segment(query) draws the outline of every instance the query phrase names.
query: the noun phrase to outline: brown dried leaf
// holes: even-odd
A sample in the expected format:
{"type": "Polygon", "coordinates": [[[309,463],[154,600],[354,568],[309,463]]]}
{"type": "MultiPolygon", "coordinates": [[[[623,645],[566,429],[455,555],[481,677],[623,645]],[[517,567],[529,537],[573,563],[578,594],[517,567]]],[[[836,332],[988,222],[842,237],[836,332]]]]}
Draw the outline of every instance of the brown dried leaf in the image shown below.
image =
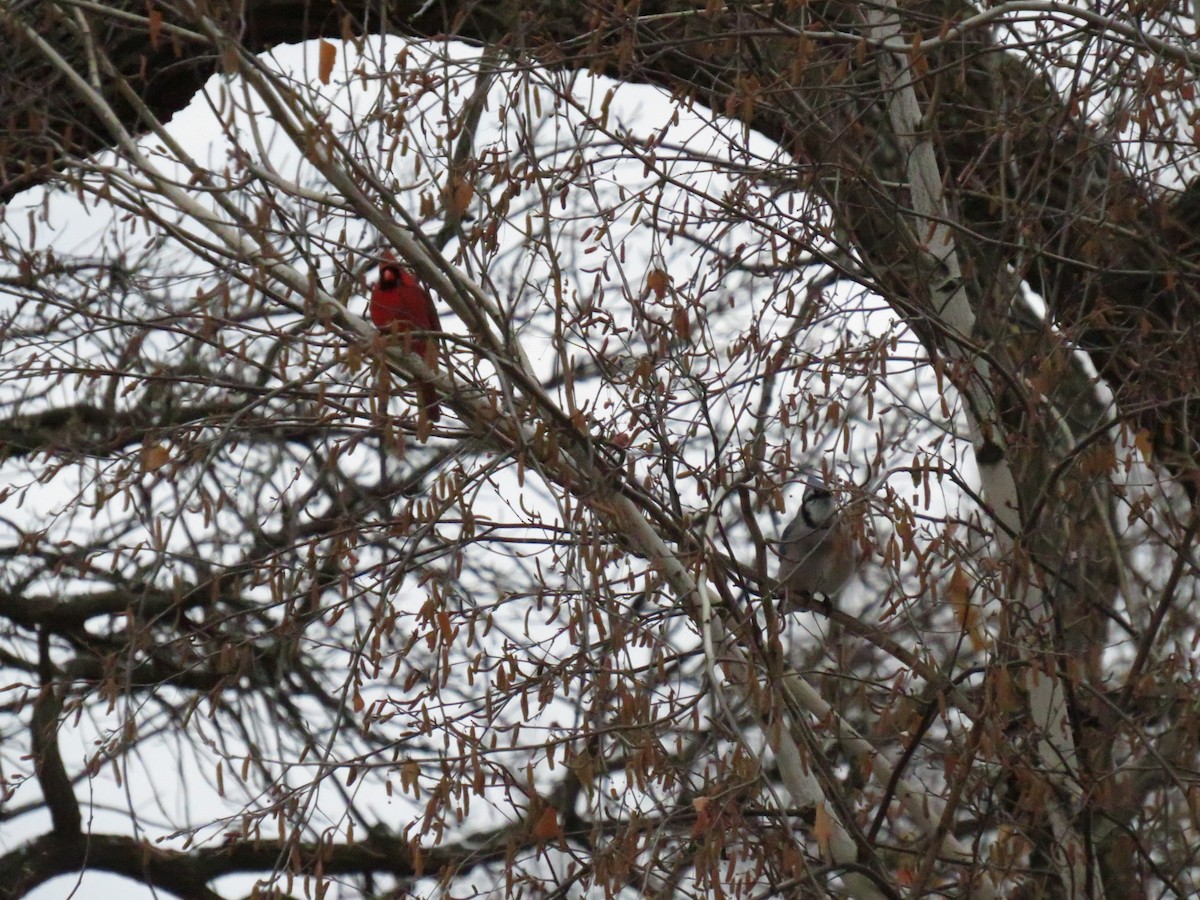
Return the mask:
{"type": "Polygon", "coordinates": [[[673,315],[673,324],[677,337],[686,341],[690,336],[691,325],[687,307],[680,306],[675,309],[673,315]]]}
{"type": "Polygon", "coordinates": [[[558,822],[556,810],[552,807],[547,807],[542,812],[533,828],[532,835],[536,840],[547,841],[557,838],[562,831],[558,822]]]}
{"type": "Polygon", "coordinates": [[[455,181],[448,195],[449,212],[456,217],[461,217],[467,212],[475,194],[473,185],[463,177],[455,181]]]}
{"type": "Polygon", "coordinates": [[[163,18],[163,14],[161,10],[151,8],[148,13],[148,23],[149,39],[152,47],[156,49],[158,48],[163,18]]]}
{"type": "Polygon", "coordinates": [[[970,578],[961,566],[956,566],[946,591],[947,600],[951,605],[960,626],[970,639],[973,647],[977,652],[986,648],[987,640],[981,624],[980,612],[978,606],[971,602],[972,587],[970,578]]]}
{"type": "Polygon", "coordinates": [[[666,295],[669,285],[669,277],[665,270],[659,269],[652,269],[647,273],[646,280],[646,285],[649,290],[653,292],[658,300],[662,300],[666,295]]]}
{"type": "Polygon", "coordinates": [[[1092,446],[1081,454],[1079,462],[1081,472],[1090,477],[1105,477],[1117,467],[1117,460],[1115,448],[1111,443],[1103,442],[1092,446]]]}
{"type": "Polygon", "coordinates": [[[1150,432],[1144,428],[1139,430],[1135,436],[1134,441],[1136,447],[1146,463],[1152,462],[1153,444],[1150,432]]]}
{"type": "Polygon", "coordinates": [[[401,769],[401,787],[403,792],[407,793],[411,791],[414,798],[419,797],[419,783],[420,767],[419,763],[410,760],[404,763],[401,769]]]}
{"type": "Polygon", "coordinates": [[[815,819],[813,827],[813,836],[817,842],[822,856],[827,858],[829,854],[829,844],[834,832],[833,823],[823,801],[817,803],[815,811],[815,819]]]}
{"type": "Polygon", "coordinates": [[[318,77],[322,84],[329,84],[331,73],[337,57],[337,47],[332,43],[322,39],[319,43],[318,77]]]}
{"type": "Polygon", "coordinates": [[[163,467],[170,459],[170,452],[160,443],[142,447],[140,464],[143,473],[148,473],[156,471],[163,467]]]}
{"type": "Polygon", "coordinates": [[[693,799],[692,804],[697,814],[697,818],[689,835],[694,839],[698,838],[713,827],[716,817],[716,806],[709,797],[702,796],[693,799]]]}

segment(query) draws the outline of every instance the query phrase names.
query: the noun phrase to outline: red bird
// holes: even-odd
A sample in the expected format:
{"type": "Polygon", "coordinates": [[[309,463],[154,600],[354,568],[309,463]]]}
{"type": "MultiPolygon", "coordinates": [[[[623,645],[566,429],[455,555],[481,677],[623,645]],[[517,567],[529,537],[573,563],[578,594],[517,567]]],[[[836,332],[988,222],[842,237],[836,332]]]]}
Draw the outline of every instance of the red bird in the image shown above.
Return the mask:
{"type": "MultiPolygon", "coordinates": [[[[404,335],[405,346],[422,357],[431,368],[438,369],[438,340],[435,333],[441,329],[435,306],[430,295],[417,279],[413,272],[400,266],[390,252],[385,252],[381,265],[379,280],[372,290],[369,306],[371,320],[382,333],[396,333],[404,335]]],[[[431,384],[417,380],[417,389],[421,405],[430,421],[437,422],[440,418],[440,407],[431,384]]]]}

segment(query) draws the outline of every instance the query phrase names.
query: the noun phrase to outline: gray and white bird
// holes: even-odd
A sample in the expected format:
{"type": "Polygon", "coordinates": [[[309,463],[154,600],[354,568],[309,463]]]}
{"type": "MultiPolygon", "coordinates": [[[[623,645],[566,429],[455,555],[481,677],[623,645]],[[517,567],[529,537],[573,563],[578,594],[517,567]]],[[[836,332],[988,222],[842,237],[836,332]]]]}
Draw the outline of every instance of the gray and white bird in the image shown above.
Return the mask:
{"type": "Polygon", "coordinates": [[[842,514],[830,489],[819,475],[811,474],[808,478],[798,514],[786,527],[780,540],[778,579],[785,591],[785,606],[801,606],[814,595],[821,595],[826,599],[831,599],[855,571],[858,564],[858,547],[850,524],[842,514]]]}

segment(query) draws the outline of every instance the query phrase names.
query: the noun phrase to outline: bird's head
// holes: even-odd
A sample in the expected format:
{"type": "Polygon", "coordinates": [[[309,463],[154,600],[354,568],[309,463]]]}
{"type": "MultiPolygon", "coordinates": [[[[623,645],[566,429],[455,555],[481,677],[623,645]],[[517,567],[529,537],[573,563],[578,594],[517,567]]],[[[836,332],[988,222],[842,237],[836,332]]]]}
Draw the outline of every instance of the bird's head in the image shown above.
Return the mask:
{"type": "Polygon", "coordinates": [[[419,283],[414,273],[401,265],[391,250],[384,250],[380,258],[380,266],[379,287],[389,289],[399,286],[409,287],[418,285],[419,283]]]}
{"type": "Polygon", "coordinates": [[[393,252],[389,249],[385,249],[380,256],[380,264],[379,287],[386,289],[394,288],[403,282],[403,270],[393,252]]]}
{"type": "Polygon", "coordinates": [[[379,280],[380,286],[384,288],[391,288],[396,286],[402,282],[403,278],[403,273],[401,268],[397,263],[384,261],[381,265],[379,280]]]}
{"type": "Polygon", "coordinates": [[[837,510],[834,496],[826,483],[819,475],[811,474],[808,479],[801,503],[801,510],[803,518],[810,527],[826,527],[835,516],[837,510]]]}

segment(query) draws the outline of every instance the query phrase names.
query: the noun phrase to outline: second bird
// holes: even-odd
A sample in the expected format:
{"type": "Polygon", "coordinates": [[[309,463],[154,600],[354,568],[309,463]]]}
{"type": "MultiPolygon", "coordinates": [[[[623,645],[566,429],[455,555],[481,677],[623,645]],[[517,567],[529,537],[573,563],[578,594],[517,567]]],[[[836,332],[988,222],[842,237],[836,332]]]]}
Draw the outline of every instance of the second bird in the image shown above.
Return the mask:
{"type": "MultiPolygon", "coordinates": [[[[441,330],[436,308],[430,295],[413,272],[401,266],[390,253],[385,253],[381,265],[379,279],[371,293],[369,311],[372,321],[381,332],[408,335],[412,352],[420,355],[431,368],[438,369],[438,340],[435,333],[441,330]]],[[[440,406],[433,388],[428,382],[418,380],[416,384],[420,404],[431,422],[440,421],[440,406]]]]}
{"type": "Polygon", "coordinates": [[[778,578],[784,587],[792,608],[803,608],[804,600],[820,594],[827,600],[831,599],[855,571],[858,561],[858,551],[851,524],[843,517],[829,486],[816,474],[809,476],[798,514],[785,529],[780,541],[778,578]]]}

